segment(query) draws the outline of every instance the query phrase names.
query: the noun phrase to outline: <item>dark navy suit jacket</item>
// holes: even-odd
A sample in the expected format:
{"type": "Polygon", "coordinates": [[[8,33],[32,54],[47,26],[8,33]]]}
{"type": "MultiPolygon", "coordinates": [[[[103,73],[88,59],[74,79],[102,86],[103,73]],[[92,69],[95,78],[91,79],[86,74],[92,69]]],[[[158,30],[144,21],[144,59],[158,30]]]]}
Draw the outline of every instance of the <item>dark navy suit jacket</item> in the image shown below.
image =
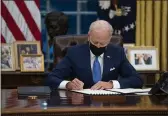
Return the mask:
{"type": "MultiPolygon", "coordinates": [[[[46,81],[48,86],[52,88],[58,88],[59,84],[64,80],[68,78],[71,80],[75,78],[77,78],[83,82],[84,82],[84,88],[89,88],[94,85],[92,74],[90,59],[90,54],[89,43],[85,44],[74,46],[68,49],[68,51],[66,55],[62,60],[53,70],[48,76],[46,81]]],[[[141,88],[143,84],[142,79],[141,79],[136,71],[126,58],[124,50],[122,47],[116,46],[109,44],[104,54],[104,61],[103,68],[102,81],[106,81],[107,82],[111,80],[118,80],[121,88],[141,88]]]]}

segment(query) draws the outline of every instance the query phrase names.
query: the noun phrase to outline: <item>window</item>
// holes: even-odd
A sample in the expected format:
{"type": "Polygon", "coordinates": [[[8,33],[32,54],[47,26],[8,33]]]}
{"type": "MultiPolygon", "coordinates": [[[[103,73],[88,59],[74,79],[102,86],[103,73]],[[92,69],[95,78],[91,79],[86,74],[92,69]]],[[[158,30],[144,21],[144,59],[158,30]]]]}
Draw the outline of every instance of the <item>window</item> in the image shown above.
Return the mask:
{"type": "Polygon", "coordinates": [[[90,24],[97,19],[96,5],[97,0],[41,0],[40,7],[42,19],[42,50],[44,54],[45,58],[45,68],[48,69],[49,65],[49,64],[53,62],[53,59],[48,55],[50,55],[48,47],[48,38],[44,21],[45,19],[46,14],[51,11],[55,10],[64,12],[67,16],[68,14],[69,22],[69,27],[67,35],[68,34],[87,34],[90,24]]]}

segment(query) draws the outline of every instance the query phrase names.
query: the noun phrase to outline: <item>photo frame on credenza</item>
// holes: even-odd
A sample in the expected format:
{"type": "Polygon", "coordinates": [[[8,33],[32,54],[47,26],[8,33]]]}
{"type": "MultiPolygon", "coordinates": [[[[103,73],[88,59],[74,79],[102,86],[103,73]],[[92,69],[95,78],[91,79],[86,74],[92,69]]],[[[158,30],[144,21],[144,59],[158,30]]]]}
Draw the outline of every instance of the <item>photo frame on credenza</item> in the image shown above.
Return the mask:
{"type": "Polygon", "coordinates": [[[158,71],[159,69],[159,60],[158,49],[156,47],[150,46],[135,46],[137,47],[132,47],[128,48],[128,59],[129,61],[132,65],[137,71],[158,71]]]}
{"type": "Polygon", "coordinates": [[[128,48],[136,46],[135,45],[135,43],[124,43],[123,46],[125,53],[126,57],[128,57],[128,48]]]}
{"type": "Polygon", "coordinates": [[[14,48],[16,57],[15,59],[16,63],[16,70],[20,70],[20,55],[23,54],[41,54],[41,50],[40,43],[39,41],[16,41],[15,43],[14,41],[14,46],[15,50],[14,48]]]}
{"type": "Polygon", "coordinates": [[[13,44],[8,44],[2,43],[1,46],[1,71],[15,71],[15,59],[14,48],[13,44]]]}
{"type": "Polygon", "coordinates": [[[33,55],[35,54],[24,55],[22,54],[20,58],[22,59],[20,60],[21,66],[21,72],[44,72],[44,56],[41,54],[33,55]]]}

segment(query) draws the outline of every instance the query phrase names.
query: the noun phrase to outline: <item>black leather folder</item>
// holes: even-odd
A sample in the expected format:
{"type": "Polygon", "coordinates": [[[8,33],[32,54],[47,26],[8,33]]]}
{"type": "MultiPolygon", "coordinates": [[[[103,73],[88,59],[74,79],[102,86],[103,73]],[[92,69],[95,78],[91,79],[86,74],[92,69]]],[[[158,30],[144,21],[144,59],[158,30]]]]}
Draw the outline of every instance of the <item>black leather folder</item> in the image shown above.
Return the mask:
{"type": "Polygon", "coordinates": [[[18,93],[18,97],[21,98],[34,97],[41,98],[46,97],[44,98],[48,97],[46,98],[50,97],[51,90],[50,89],[48,86],[31,86],[27,87],[23,86],[25,87],[18,87],[17,89],[18,93]]]}

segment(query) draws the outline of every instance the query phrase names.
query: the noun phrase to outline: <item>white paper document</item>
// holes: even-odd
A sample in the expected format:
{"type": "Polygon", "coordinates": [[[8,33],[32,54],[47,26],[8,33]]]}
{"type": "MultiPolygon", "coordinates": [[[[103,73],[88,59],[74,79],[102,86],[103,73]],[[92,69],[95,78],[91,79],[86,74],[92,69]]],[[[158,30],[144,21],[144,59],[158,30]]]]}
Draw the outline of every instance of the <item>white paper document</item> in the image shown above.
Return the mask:
{"type": "Polygon", "coordinates": [[[137,95],[142,95],[140,96],[147,95],[152,95],[147,92],[143,92],[145,93],[134,93],[137,95]]]}
{"type": "Polygon", "coordinates": [[[140,89],[126,88],[128,89],[107,89],[108,91],[117,92],[125,94],[132,93],[146,93],[150,91],[151,89],[152,88],[140,89]]]}
{"type": "Polygon", "coordinates": [[[84,89],[82,90],[70,90],[72,91],[85,94],[94,95],[110,95],[119,94],[121,93],[109,91],[103,90],[94,90],[88,89],[84,89]]]}

